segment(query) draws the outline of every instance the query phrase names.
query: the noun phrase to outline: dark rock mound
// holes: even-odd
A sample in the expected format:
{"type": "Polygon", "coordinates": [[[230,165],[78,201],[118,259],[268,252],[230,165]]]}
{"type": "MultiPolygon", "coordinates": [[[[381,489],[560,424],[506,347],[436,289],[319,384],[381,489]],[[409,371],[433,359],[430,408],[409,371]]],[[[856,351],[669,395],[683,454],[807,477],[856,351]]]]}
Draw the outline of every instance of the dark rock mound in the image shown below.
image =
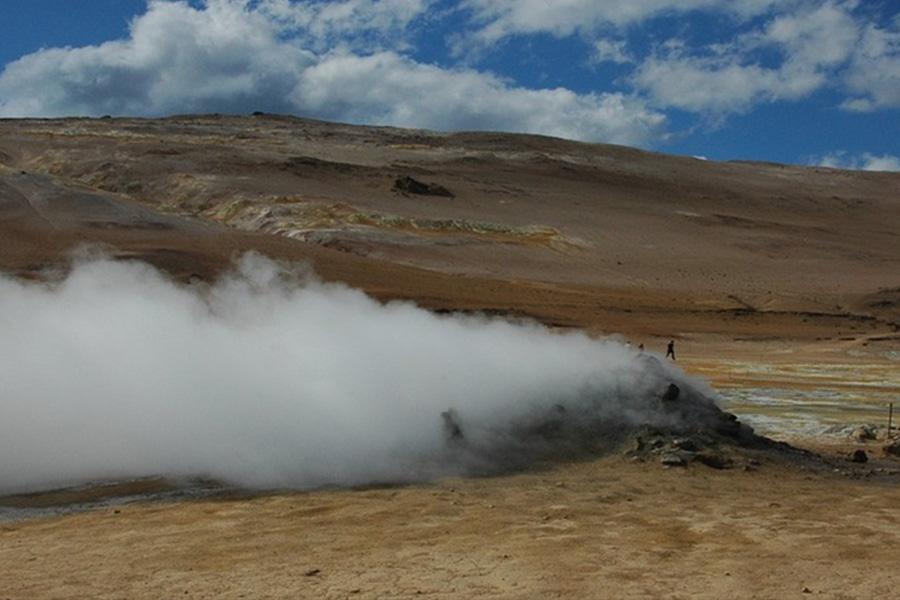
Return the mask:
{"type": "Polygon", "coordinates": [[[426,195],[453,198],[454,194],[445,187],[435,183],[425,183],[408,176],[404,176],[396,179],[393,187],[394,191],[406,194],[426,195]]]}
{"type": "Polygon", "coordinates": [[[760,436],[686,381],[663,383],[668,372],[652,357],[646,357],[646,377],[652,382],[643,385],[642,389],[610,395],[607,390],[587,389],[577,397],[511,417],[507,424],[488,428],[465,414],[451,409],[442,414],[445,447],[453,460],[482,472],[522,468],[564,460],[574,460],[618,453],[638,461],[653,460],[667,467],[686,467],[694,463],[715,469],[725,469],[742,466],[749,471],[760,464],[757,458],[761,451],[807,454],[786,444],[760,436]]]}

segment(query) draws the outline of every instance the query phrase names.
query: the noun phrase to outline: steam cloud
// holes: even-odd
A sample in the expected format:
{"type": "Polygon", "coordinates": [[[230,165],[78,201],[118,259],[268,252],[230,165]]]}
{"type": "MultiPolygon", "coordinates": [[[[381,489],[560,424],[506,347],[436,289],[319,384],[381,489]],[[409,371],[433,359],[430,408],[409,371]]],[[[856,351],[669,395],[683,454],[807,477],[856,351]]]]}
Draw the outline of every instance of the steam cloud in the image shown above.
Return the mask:
{"type": "Polygon", "coordinates": [[[474,461],[494,461],[510,450],[512,425],[555,410],[584,411],[626,421],[646,418],[646,401],[672,380],[688,386],[679,371],[612,341],[596,341],[581,333],[555,333],[541,326],[474,317],[438,316],[405,302],[380,303],[345,285],[324,283],[296,267],[286,267],[256,255],[247,255],[225,276],[212,285],[176,283],[147,264],[99,259],[78,263],[64,279],[55,283],[28,283],[0,276],[0,492],[41,489],[89,480],[156,475],[205,476],[252,487],[293,487],[423,479],[460,472],[474,461]],[[453,451],[440,415],[451,407],[465,433],[467,452],[453,451]]]}

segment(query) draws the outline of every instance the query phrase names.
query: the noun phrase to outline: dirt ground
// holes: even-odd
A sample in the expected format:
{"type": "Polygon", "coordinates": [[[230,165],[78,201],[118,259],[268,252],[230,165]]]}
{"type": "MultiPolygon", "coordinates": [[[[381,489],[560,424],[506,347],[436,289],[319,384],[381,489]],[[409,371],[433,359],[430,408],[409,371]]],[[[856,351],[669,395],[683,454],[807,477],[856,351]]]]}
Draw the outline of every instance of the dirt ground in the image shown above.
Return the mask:
{"type": "Polygon", "coordinates": [[[0,525],[0,598],[555,598],[802,598],[808,594],[828,599],[892,598],[900,589],[895,549],[900,545],[900,487],[895,483],[873,482],[764,462],[755,470],[665,469],[654,463],[635,463],[615,457],[495,478],[442,481],[431,485],[275,494],[249,498],[122,506],[63,518],[0,525]]]}
{"type": "MultiPolygon", "coordinates": [[[[900,176],[774,165],[711,162],[530,136],[434,133],[344,126],[267,116],[256,118],[187,117],[161,120],[0,121],[0,271],[30,279],[58,276],[74,246],[99,243],[113,256],[149,261],[180,280],[215,277],[239,253],[254,249],[277,259],[310,262],[322,278],[348,283],[384,300],[405,299],[440,312],[475,311],[612,335],[659,352],[674,338],[681,366],[723,390],[835,391],[866,404],[900,400],[900,176]],[[453,199],[396,193],[394,180],[406,175],[448,187],[453,199]]],[[[835,469],[761,457],[759,467],[716,470],[700,465],[672,469],[615,455],[494,477],[370,489],[285,492],[172,502],[135,503],[71,515],[0,523],[0,599],[65,598],[801,598],[900,598],[900,486],[895,475],[900,459],[880,458],[878,443],[866,446],[875,461],[853,471],[842,457],[854,447],[845,440],[798,440],[798,444],[838,456],[835,469]]]]}

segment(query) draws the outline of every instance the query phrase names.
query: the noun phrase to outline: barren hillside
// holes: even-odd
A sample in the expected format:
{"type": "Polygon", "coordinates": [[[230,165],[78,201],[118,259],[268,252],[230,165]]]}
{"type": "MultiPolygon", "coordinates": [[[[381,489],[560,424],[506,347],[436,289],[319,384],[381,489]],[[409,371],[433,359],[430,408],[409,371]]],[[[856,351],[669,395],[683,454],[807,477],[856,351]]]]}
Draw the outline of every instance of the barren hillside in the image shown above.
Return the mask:
{"type": "Polygon", "coordinates": [[[882,337],[893,332],[900,315],[900,175],[752,163],[722,163],[535,136],[482,133],[453,134],[332,124],[295,118],[260,115],[250,117],[192,116],[154,120],[106,119],[0,121],[0,266],[22,275],[57,262],[75,242],[109,242],[120,255],[146,258],[181,277],[210,275],[239,250],[253,247],[280,258],[310,258],[324,277],[348,281],[382,297],[407,297],[434,308],[491,310],[531,315],[547,322],[646,336],[683,332],[765,335],[784,332],[787,324],[799,338],[882,337]]]}

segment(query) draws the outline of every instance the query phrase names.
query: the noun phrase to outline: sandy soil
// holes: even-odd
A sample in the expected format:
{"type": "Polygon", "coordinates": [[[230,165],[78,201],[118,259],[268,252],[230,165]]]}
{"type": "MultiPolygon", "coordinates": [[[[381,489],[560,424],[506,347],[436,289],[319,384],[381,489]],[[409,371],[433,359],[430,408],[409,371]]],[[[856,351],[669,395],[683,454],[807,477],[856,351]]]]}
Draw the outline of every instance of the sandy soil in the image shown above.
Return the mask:
{"type": "MultiPolygon", "coordinates": [[[[409,299],[437,311],[480,311],[624,337],[658,351],[675,338],[681,365],[724,391],[775,390],[812,409],[802,418],[880,419],[884,403],[900,396],[900,176],[762,164],[720,163],[529,136],[436,133],[342,126],[288,118],[185,117],[161,120],[0,121],[0,269],[24,278],[55,276],[78,243],[102,244],[115,256],[148,260],[180,279],[215,277],[238,253],[253,249],[284,260],[309,260],[322,277],[360,287],[380,299],[409,299]],[[402,194],[391,188],[401,175],[444,185],[454,198],[402,194]],[[813,394],[833,391],[855,408],[835,416],[813,394]]],[[[895,479],[873,469],[900,469],[895,458],[852,470],[841,459],[837,472],[764,458],[758,470],[674,469],[609,457],[506,476],[381,489],[325,491],[130,505],[63,517],[0,524],[0,598],[355,598],[397,597],[750,598],[806,597],[851,598],[900,596],[896,554],[900,533],[900,490],[895,479]]],[[[843,456],[855,446],[816,438],[801,444],[843,456]]],[[[766,416],[764,409],[738,400],[737,407],[766,416]]],[[[30,498],[26,504],[73,500],[30,498]]]]}
{"type": "Polygon", "coordinates": [[[498,478],[450,480],[430,485],[378,489],[276,494],[252,498],[120,507],[65,518],[0,525],[0,598],[409,598],[774,598],[805,597],[804,590],[823,599],[894,598],[900,586],[895,550],[900,542],[900,486],[809,472],[766,461],[755,471],[714,471],[705,467],[664,470],[659,465],[609,458],[498,478]]]}

